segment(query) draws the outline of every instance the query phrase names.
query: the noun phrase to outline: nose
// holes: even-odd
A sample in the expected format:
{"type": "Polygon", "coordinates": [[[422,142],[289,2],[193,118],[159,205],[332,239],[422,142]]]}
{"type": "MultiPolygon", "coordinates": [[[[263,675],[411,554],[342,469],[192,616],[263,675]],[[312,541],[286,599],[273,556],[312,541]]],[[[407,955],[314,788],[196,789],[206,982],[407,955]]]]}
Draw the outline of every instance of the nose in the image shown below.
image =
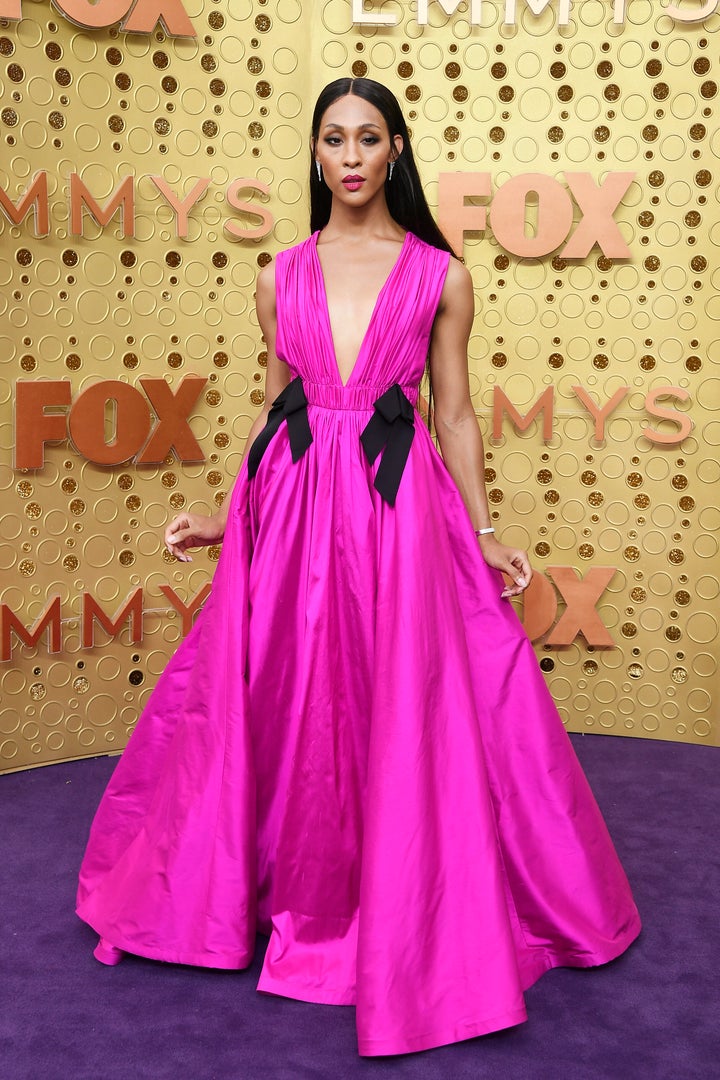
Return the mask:
{"type": "Polygon", "coordinates": [[[344,166],[350,168],[360,165],[360,156],[359,143],[353,139],[348,139],[345,144],[344,166]]]}

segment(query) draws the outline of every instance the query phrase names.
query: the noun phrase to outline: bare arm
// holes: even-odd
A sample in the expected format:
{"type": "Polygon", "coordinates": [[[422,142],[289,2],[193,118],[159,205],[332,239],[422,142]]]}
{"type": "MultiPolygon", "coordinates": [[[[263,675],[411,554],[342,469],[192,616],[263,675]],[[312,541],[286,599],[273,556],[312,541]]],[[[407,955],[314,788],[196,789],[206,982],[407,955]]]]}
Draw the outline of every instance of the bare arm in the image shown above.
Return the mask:
{"type": "MultiPolygon", "coordinates": [[[[491,527],[491,522],[484,481],[484,450],[482,437],[470,396],[467,359],[467,348],[474,315],[474,300],[472,282],[469,272],[456,260],[451,259],[432,334],[430,353],[430,369],[433,389],[435,426],[443,459],[460,492],[476,530],[491,527]]],[[[525,551],[502,545],[491,532],[478,538],[486,562],[509,575],[516,584],[506,587],[503,596],[518,595],[529,583],[532,571],[525,551]]]]}
{"type": "MultiPolygon", "coordinates": [[[[290,381],[290,372],[286,364],[277,357],[275,349],[276,327],[277,323],[276,309],[274,264],[270,264],[261,271],[257,281],[256,306],[258,318],[267,349],[267,362],[264,405],[251,427],[246,444],[246,453],[266,423],[271,404],[290,381]]],[[[212,516],[184,513],[176,516],[167,527],[164,539],[168,550],[180,561],[192,561],[186,549],[219,543],[224,536],[230,499],[227,495],[222,506],[212,516]]]]}

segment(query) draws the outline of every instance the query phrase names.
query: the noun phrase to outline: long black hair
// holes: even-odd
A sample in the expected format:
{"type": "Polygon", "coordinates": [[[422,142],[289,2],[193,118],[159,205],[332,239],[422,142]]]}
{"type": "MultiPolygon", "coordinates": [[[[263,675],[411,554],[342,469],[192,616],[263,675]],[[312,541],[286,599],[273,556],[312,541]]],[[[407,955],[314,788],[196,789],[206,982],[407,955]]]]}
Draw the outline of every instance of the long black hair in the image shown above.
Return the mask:
{"type": "MultiPolygon", "coordinates": [[[[413,233],[431,246],[455,254],[433,218],[426,199],[412,151],[406,123],[397,99],[389,89],[382,84],[368,78],[341,78],[330,83],[320,93],[313,113],[312,126],[313,147],[318,138],[321,120],[327,109],[336,101],[345,96],[352,95],[362,98],[378,109],[386,122],[391,141],[396,134],[403,138],[403,150],[395,161],[392,180],[386,180],[385,187],[386,202],[392,218],[403,228],[413,233]]],[[[319,178],[315,163],[315,154],[311,151],[310,176],[310,232],[322,229],[329,222],[332,194],[324,181],[319,178]]]]}

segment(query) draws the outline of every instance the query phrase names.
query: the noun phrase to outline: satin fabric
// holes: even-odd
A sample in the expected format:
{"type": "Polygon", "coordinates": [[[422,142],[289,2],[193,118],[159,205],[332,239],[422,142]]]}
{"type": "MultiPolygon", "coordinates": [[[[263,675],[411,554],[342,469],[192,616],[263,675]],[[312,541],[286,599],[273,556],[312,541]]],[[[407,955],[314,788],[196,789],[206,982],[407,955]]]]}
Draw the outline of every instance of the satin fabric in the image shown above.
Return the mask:
{"type": "Polygon", "coordinates": [[[238,969],[251,963],[257,930],[270,934],[258,989],[308,1001],[357,1005],[358,1048],[364,1056],[415,1051],[511,1026],[526,1018],[522,991],[553,965],[592,966],[614,959],[635,938],[641,926],[626,878],[519,620],[502,594],[503,578],[482,559],[466,509],[419,416],[394,508],[382,500],[360,441],[375,399],[396,382],[414,406],[449,257],[409,234],[376,303],[353,373],[343,386],[335,357],[316,235],[276,257],[277,353],[303,381],[313,441],[293,463],[284,422],[270,441],[252,481],[244,464],[232,494],[227,532],[209,601],[158,683],[98,809],[81,873],[77,913],[115,946],[156,960],[238,969]]]}

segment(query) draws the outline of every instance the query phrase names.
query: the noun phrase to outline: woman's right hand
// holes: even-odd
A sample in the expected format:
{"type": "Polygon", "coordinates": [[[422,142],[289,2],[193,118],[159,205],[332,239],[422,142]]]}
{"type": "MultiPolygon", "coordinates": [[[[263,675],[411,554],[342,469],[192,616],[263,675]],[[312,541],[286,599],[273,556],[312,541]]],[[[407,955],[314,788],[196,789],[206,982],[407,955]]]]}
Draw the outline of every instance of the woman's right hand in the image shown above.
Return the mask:
{"type": "Polygon", "coordinates": [[[188,562],[192,561],[192,557],[186,553],[188,549],[212,545],[222,542],[224,534],[224,522],[219,515],[208,516],[189,513],[182,513],[175,516],[165,530],[164,541],[168,551],[180,561],[188,562]]]}

